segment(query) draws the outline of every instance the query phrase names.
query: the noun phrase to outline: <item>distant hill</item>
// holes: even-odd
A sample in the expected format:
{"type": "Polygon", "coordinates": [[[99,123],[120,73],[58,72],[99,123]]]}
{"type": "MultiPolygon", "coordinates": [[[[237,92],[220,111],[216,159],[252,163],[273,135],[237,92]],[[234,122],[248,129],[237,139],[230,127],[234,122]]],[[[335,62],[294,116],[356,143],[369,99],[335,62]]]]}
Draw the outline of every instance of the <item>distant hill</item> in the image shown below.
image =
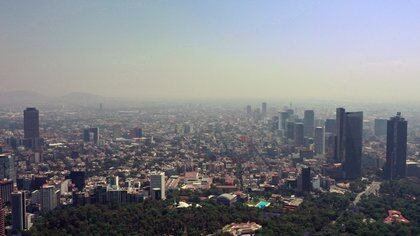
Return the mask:
{"type": "Polygon", "coordinates": [[[92,105],[96,106],[100,103],[109,102],[116,100],[114,99],[101,96],[93,94],[80,92],[74,92],[59,96],[54,97],[31,91],[21,90],[19,91],[0,91],[0,106],[22,106],[26,107],[31,106],[36,106],[48,104],[52,105],[67,104],[73,105],[92,106],[92,105]]]}
{"type": "Polygon", "coordinates": [[[52,100],[51,99],[51,98],[45,95],[36,92],[20,90],[21,91],[0,91],[0,105],[4,106],[15,105],[20,105],[31,106],[44,104],[52,100]]]}
{"type": "Polygon", "coordinates": [[[112,100],[112,98],[109,98],[93,94],[81,92],[72,92],[56,98],[56,102],[67,104],[78,105],[98,105],[99,103],[103,103],[103,102],[112,100]]]}

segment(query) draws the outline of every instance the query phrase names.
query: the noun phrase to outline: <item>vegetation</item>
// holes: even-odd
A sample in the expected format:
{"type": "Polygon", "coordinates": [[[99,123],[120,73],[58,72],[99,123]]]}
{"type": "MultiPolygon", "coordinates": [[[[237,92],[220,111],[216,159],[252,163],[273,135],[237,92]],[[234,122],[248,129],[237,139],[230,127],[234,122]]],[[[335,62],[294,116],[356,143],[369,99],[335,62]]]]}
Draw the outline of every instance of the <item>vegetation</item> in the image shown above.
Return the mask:
{"type": "Polygon", "coordinates": [[[233,222],[242,222],[253,221],[264,226],[257,234],[264,235],[406,235],[420,235],[419,225],[420,213],[420,185],[418,180],[403,180],[383,183],[378,197],[373,196],[363,198],[357,207],[350,204],[353,198],[350,194],[343,195],[328,193],[323,193],[316,196],[307,195],[304,202],[295,212],[287,213],[282,213],[280,204],[262,210],[240,204],[230,207],[220,206],[212,201],[200,202],[201,207],[192,207],[184,209],[178,209],[171,206],[172,201],[161,202],[147,201],[139,204],[119,206],[95,205],[90,205],[78,207],[68,207],[56,210],[43,216],[36,221],[29,234],[34,235],[205,235],[215,233],[220,235],[220,230],[224,226],[233,222]],[[387,225],[383,223],[389,209],[398,210],[412,222],[408,225],[396,224],[387,225]]]}
{"type": "Polygon", "coordinates": [[[238,204],[232,207],[220,206],[211,201],[200,203],[202,207],[193,207],[185,209],[178,209],[171,207],[169,202],[146,201],[140,204],[120,206],[92,205],[62,208],[45,215],[38,220],[29,233],[33,235],[204,235],[218,232],[222,227],[233,222],[242,222],[253,221],[263,225],[262,235],[301,234],[305,232],[316,232],[337,216],[337,209],[344,209],[349,203],[349,197],[335,194],[323,194],[320,198],[309,197],[297,212],[285,214],[281,214],[279,209],[272,209],[263,210],[238,204]]]}
{"type": "Polygon", "coordinates": [[[420,181],[417,179],[405,179],[401,180],[381,183],[380,196],[374,196],[364,197],[358,205],[357,208],[351,209],[343,214],[343,217],[335,224],[329,225],[322,233],[326,235],[354,234],[355,235],[420,235],[420,181]],[[410,224],[402,224],[400,223],[386,224],[382,222],[388,215],[388,210],[399,210],[410,222],[410,224]]]}

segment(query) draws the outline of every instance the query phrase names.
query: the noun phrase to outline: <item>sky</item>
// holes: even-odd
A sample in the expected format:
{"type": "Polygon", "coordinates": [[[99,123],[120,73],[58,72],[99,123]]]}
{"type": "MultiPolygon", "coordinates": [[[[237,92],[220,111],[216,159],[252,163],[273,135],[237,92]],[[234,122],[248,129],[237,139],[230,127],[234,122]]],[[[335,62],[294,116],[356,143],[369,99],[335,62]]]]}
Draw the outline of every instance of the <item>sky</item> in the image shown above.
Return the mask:
{"type": "Polygon", "coordinates": [[[93,0],[45,1],[1,0],[0,5],[0,91],[19,90],[29,90],[53,96],[57,96],[71,92],[88,92],[104,96],[139,98],[187,99],[204,98],[238,99],[245,98],[268,99],[345,99],[359,101],[420,101],[420,1],[357,0],[347,1],[275,1],[197,0],[169,1],[121,1],[93,0]]]}

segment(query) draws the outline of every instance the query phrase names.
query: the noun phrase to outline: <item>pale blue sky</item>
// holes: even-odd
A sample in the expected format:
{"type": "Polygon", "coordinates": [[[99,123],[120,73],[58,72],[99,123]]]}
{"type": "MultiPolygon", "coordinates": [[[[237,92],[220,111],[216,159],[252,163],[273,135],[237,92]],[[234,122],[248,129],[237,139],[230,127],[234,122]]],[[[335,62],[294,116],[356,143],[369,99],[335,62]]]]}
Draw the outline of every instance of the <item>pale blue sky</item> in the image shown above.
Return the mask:
{"type": "Polygon", "coordinates": [[[395,99],[420,101],[420,1],[193,1],[29,1],[1,0],[0,5],[0,90],[31,90],[53,95],[74,91],[92,92],[100,95],[111,96],[166,98],[226,98],[349,99],[382,101],[395,99]]]}

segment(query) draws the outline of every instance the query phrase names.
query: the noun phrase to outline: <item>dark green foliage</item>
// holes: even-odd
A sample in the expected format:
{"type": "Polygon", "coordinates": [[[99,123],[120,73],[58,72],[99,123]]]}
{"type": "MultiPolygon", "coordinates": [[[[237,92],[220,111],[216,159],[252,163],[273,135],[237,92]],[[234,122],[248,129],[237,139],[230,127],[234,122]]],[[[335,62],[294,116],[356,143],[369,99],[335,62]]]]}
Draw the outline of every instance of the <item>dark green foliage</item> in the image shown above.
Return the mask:
{"type": "MultiPolygon", "coordinates": [[[[220,206],[211,201],[199,203],[203,206],[198,208],[177,209],[169,206],[170,201],[162,202],[146,201],[140,204],[119,206],[89,205],[75,208],[69,207],[56,210],[38,219],[29,233],[33,235],[170,235],[205,235],[219,232],[224,226],[233,222],[255,221],[264,227],[257,233],[261,235],[389,235],[420,235],[420,185],[417,181],[409,180],[402,180],[395,182],[383,182],[380,192],[382,196],[378,197],[371,196],[363,198],[356,208],[351,205],[352,195],[341,195],[329,193],[323,193],[317,196],[307,196],[303,204],[294,213],[281,213],[278,207],[269,207],[263,210],[247,207],[240,204],[230,207],[220,206]],[[389,225],[382,223],[389,209],[399,210],[412,222],[408,225],[395,224],[389,225]]],[[[280,207],[282,204],[272,204],[280,207]]]]}

